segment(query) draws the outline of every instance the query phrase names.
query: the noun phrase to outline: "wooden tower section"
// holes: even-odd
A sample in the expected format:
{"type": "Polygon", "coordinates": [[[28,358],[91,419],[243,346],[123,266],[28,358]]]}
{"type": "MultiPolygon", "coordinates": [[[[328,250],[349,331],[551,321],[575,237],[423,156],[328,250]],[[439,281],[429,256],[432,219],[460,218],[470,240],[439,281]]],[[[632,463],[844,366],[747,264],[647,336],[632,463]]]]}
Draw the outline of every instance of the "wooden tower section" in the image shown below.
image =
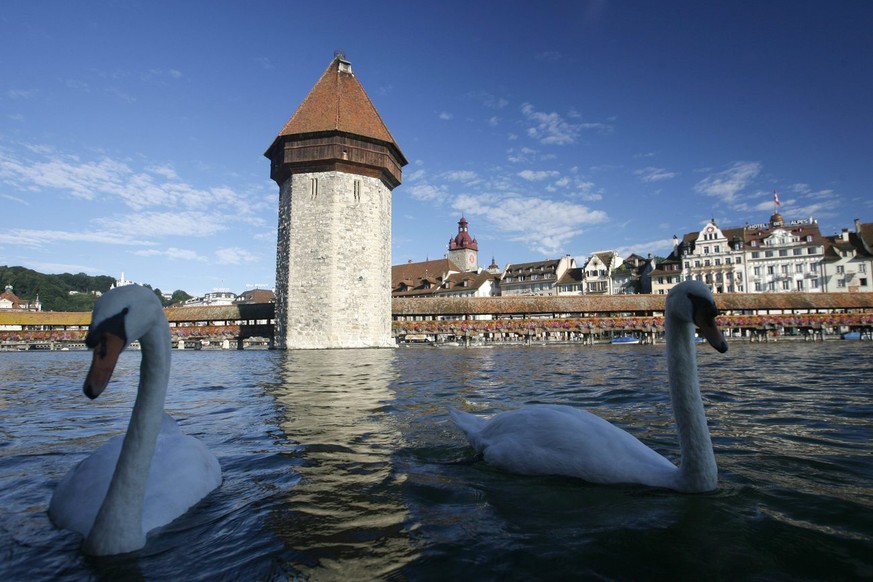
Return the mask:
{"type": "Polygon", "coordinates": [[[338,54],[264,154],[271,160],[271,177],[280,187],[276,281],[276,346],[281,349],[391,347],[391,213],[392,191],[401,181],[401,168],[408,163],[343,55],[338,54]]]}

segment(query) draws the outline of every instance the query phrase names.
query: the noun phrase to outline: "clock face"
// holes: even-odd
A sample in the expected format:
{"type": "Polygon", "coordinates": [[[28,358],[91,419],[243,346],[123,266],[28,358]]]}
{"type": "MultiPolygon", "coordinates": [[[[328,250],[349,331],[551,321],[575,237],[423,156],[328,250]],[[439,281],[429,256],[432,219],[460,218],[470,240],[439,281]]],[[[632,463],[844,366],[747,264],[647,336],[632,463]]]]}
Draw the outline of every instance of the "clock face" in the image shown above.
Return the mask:
{"type": "Polygon", "coordinates": [[[475,263],[475,257],[472,253],[467,255],[467,264],[472,267],[475,263]]]}

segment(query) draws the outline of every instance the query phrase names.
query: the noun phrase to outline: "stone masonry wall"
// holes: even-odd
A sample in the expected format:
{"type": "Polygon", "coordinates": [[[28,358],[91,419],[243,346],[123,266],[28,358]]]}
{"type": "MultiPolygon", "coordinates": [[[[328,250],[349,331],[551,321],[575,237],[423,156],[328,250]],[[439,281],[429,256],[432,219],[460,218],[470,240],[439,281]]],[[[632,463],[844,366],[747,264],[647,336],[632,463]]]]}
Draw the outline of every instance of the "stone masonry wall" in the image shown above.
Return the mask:
{"type": "Polygon", "coordinates": [[[278,348],[297,349],[383,347],[392,346],[390,273],[391,265],[391,191],[380,179],[333,171],[292,175],[280,188],[276,284],[276,344],[278,348]]]}

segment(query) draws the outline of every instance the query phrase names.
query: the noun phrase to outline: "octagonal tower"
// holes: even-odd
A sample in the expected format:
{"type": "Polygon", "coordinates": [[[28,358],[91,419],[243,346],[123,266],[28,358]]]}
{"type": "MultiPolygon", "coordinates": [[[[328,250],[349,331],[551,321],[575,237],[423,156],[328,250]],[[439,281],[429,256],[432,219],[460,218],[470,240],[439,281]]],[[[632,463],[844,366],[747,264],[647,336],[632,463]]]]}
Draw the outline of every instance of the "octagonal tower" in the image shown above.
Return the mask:
{"type": "Polygon", "coordinates": [[[339,52],[264,155],[271,160],[271,177],[280,187],[276,281],[276,346],[281,349],[391,347],[391,213],[392,191],[401,181],[401,168],[408,163],[343,55],[339,52]]]}

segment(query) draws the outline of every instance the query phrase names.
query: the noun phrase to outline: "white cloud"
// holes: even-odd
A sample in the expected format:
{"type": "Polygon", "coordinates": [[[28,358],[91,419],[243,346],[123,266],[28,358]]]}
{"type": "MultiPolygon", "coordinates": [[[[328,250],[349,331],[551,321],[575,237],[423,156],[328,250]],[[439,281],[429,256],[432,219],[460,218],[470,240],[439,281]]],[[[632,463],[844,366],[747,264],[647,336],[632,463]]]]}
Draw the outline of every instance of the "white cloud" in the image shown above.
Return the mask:
{"type": "Polygon", "coordinates": [[[132,253],[138,256],[149,257],[159,256],[172,260],[206,262],[207,258],[200,255],[195,251],[170,247],[163,250],[152,249],[135,251],[132,253]]]}
{"type": "Polygon", "coordinates": [[[237,247],[230,247],[216,250],[215,254],[218,264],[230,264],[234,265],[257,261],[258,257],[254,254],[244,249],[237,247]]]}
{"type": "Polygon", "coordinates": [[[444,111],[439,113],[439,119],[444,120],[450,120],[453,118],[453,114],[444,111]]]}
{"type": "Polygon", "coordinates": [[[436,186],[428,183],[415,183],[405,187],[405,192],[409,194],[413,199],[421,201],[441,202],[445,200],[448,195],[444,187],[440,186],[436,186]]]}
{"type": "Polygon", "coordinates": [[[132,213],[128,215],[97,218],[92,221],[103,228],[108,232],[124,233],[128,236],[143,237],[186,236],[201,237],[210,236],[226,230],[227,220],[221,216],[200,211],[166,212],[149,212],[132,213]]]}
{"type": "Polygon", "coordinates": [[[507,152],[507,160],[511,163],[529,163],[534,161],[536,157],[537,151],[531,148],[525,147],[519,148],[510,148],[507,152]]]}
{"type": "Polygon", "coordinates": [[[545,180],[549,178],[558,176],[560,172],[556,171],[548,171],[542,170],[538,171],[530,170],[524,170],[516,174],[525,180],[530,181],[540,181],[545,180]]]}
{"type": "Polygon", "coordinates": [[[451,171],[444,174],[444,178],[451,181],[468,182],[474,181],[478,179],[478,175],[474,171],[464,170],[458,170],[456,171],[451,171]]]}
{"type": "Polygon", "coordinates": [[[736,162],[728,169],[708,176],[694,186],[695,191],[705,195],[719,198],[728,203],[734,202],[736,196],[752,182],[761,172],[762,166],[759,162],[736,162]]]}
{"type": "Polygon", "coordinates": [[[548,113],[536,111],[531,104],[525,103],[521,110],[526,119],[534,124],[527,129],[527,135],[545,145],[567,145],[575,142],[579,133],[579,127],[564,120],[559,114],[554,112],[548,113]]]}
{"type": "Polygon", "coordinates": [[[543,61],[555,62],[563,60],[565,57],[561,52],[557,51],[544,51],[537,53],[534,57],[536,60],[543,61]]]}
{"type": "Polygon", "coordinates": [[[513,197],[496,200],[468,195],[457,196],[452,206],[469,216],[475,216],[492,224],[496,229],[506,233],[511,241],[520,242],[532,249],[550,255],[564,252],[570,241],[582,231],[582,226],[604,222],[608,218],[605,212],[591,209],[583,205],[565,201],[557,201],[534,197],[513,197]]]}
{"type": "Polygon", "coordinates": [[[125,233],[99,231],[95,232],[75,232],[45,229],[13,229],[0,234],[0,244],[6,244],[12,246],[18,246],[39,247],[51,244],[62,243],[85,243],[101,245],[124,245],[147,246],[149,242],[133,239],[125,233]]]}
{"type": "Polygon", "coordinates": [[[621,257],[626,257],[632,254],[636,254],[645,258],[651,253],[652,255],[665,256],[672,252],[673,246],[672,238],[621,246],[615,249],[621,257]]]}
{"type": "Polygon", "coordinates": [[[651,166],[634,171],[634,174],[640,177],[641,181],[648,183],[670,179],[674,178],[678,175],[676,172],[672,172],[665,169],[651,166]]]}
{"type": "MultiPolygon", "coordinates": [[[[527,135],[545,145],[567,145],[575,143],[583,130],[592,129],[606,133],[611,131],[612,127],[606,124],[586,122],[572,123],[556,112],[549,113],[536,111],[531,104],[526,103],[522,105],[521,111],[527,121],[533,123],[527,130],[527,135]]],[[[569,115],[573,119],[581,117],[573,110],[569,115]]]]}
{"type": "Polygon", "coordinates": [[[23,90],[11,89],[6,91],[6,96],[11,99],[28,99],[36,95],[36,91],[32,90],[23,90]]]}

